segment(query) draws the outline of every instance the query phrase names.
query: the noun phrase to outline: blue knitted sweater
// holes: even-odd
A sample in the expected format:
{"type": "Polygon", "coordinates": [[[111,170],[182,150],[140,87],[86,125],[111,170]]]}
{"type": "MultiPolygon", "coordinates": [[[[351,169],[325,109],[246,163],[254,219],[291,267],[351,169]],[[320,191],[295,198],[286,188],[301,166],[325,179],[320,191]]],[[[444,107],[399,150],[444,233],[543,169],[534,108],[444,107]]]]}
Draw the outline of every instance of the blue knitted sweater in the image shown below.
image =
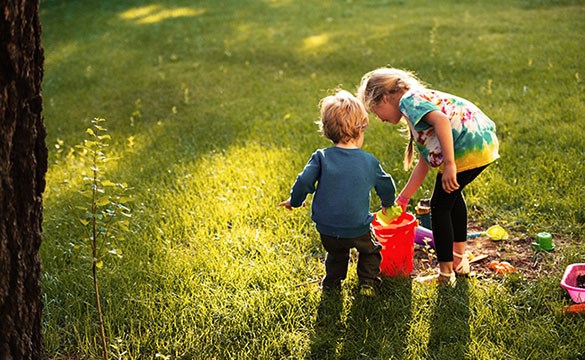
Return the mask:
{"type": "Polygon", "coordinates": [[[374,188],[384,207],[393,206],[395,199],[395,185],[392,177],[383,170],[378,160],[371,154],[361,149],[348,149],[337,147],[331,147],[315,151],[303,170],[298,176],[292,188],[290,204],[294,207],[300,207],[309,193],[314,193],[312,205],[312,217],[318,231],[325,235],[344,238],[351,238],[359,236],[369,231],[370,225],[374,215],[370,213],[370,191],[374,188]]]}

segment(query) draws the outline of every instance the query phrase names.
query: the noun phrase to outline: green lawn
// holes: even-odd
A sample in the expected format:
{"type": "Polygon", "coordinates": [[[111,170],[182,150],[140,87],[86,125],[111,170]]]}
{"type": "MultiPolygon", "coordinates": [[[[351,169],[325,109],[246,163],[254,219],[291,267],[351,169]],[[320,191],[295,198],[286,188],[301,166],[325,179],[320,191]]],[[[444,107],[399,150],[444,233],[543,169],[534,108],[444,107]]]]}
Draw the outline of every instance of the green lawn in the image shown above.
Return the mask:
{"type": "MultiPolygon", "coordinates": [[[[111,141],[104,177],[130,186],[132,216],[129,228],[104,247],[121,250],[123,257],[108,256],[99,275],[111,358],[228,359],[390,359],[579,359],[585,357],[584,317],[561,315],[561,307],[572,303],[558,283],[567,264],[585,261],[585,198],[581,192],[585,179],[585,3],[577,0],[458,0],[383,0],[309,1],[276,0],[174,1],[89,1],[41,0],[41,14],[45,54],[44,113],[50,149],[41,253],[43,264],[42,284],[45,293],[44,332],[48,358],[96,358],[100,356],[98,325],[92,291],[90,254],[79,247],[88,235],[79,217],[88,201],[81,193],[91,165],[76,146],[82,143],[93,118],[105,118],[111,141]],[[290,213],[276,205],[287,197],[292,183],[314,149],[330,145],[317,131],[318,101],[338,86],[354,92],[364,72],[387,65],[413,70],[432,87],[468,98],[480,106],[497,123],[502,158],[466,190],[471,219],[484,227],[500,223],[517,238],[527,239],[544,230],[569,241],[544,259],[542,276],[529,281],[519,274],[496,280],[471,279],[460,282],[456,289],[439,289],[402,279],[387,279],[379,296],[373,299],[358,296],[354,264],[340,296],[322,297],[317,284],[324,273],[324,252],[310,218],[310,207],[290,213]]],[[[395,128],[372,118],[363,148],[377,156],[401,189],[409,175],[401,166],[406,139],[395,128]]],[[[415,197],[423,198],[432,190],[429,179],[415,197]]]]}

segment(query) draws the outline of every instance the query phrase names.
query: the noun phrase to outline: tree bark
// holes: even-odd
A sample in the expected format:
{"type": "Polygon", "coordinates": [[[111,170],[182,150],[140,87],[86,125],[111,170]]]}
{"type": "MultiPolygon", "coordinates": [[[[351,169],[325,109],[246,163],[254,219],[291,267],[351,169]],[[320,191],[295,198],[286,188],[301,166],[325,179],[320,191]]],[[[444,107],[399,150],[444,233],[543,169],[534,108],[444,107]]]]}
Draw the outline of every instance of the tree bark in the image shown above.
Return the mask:
{"type": "Polygon", "coordinates": [[[45,176],[47,169],[47,149],[45,143],[46,132],[41,114],[42,109],[41,85],[43,74],[43,50],[41,44],[41,27],[39,15],[39,0],[1,0],[0,5],[0,359],[41,359],[43,355],[42,320],[42,296],[40,282],[41,266],[39,252],[41,242],[42,210],[42,196],[45,186],[45,176]]]}

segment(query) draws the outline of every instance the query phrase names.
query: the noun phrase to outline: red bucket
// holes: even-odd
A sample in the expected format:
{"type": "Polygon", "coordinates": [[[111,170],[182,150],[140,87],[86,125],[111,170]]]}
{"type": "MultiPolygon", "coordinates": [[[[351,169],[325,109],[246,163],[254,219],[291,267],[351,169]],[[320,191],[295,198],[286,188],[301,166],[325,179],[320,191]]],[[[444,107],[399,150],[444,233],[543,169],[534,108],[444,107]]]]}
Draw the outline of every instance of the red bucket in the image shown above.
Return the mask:
{"type": "Polygon", "coordinates": [[[380,266],[381,275],[389,277],[395,277],[399,276],[408,277],[413,269],[414,247],[415,230],[418,224],[414,215],[409,213],[403,212],[400,216],[391,223],[385,226],[380,223],[375,219],[372,222],[373,231],[376,237],[382,246],[381,254],[382,258],[380,266]]]}

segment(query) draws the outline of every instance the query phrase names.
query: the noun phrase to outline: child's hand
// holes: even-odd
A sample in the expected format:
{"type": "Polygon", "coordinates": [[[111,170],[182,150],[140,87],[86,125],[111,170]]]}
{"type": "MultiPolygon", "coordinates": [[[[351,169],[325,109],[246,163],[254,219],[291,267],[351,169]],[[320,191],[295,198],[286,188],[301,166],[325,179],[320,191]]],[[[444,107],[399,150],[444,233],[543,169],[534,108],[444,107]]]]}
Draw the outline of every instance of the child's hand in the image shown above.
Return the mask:
{"type": "MultiPolygon", "coordinates": [[[[293,209],[293,208],[290,203],[290,198],[280,203],[279,206],[283,206],[292,211],[293,209]]],[[[303,202],[302,205],[302,207],[304,207],[306,206],[305,202],[303,202]]]]}
{"type": "Polygon", "coordinates": [[[401,208],[403,212],[407,210],[406,209],[410,199],[408,198],[406,198],[401,195],[399,195],[396,199],[395,203],[401,208]]]}
{"type": "Polygon", "coordinates": [[[290,198],[286,200],[280,203],[279,202],[279,206],[283,206],[292,211],[293,209],[293,208],[290,204],[290,198]]]}
{"type": "Polygon", "coordinates": [[[456,190],[460,187],[457,181],[457,169],[455,164],[445,164],[443,172],[442,181],[442,186],[444,190],[448,193],[450,193],[456,190]]]}

